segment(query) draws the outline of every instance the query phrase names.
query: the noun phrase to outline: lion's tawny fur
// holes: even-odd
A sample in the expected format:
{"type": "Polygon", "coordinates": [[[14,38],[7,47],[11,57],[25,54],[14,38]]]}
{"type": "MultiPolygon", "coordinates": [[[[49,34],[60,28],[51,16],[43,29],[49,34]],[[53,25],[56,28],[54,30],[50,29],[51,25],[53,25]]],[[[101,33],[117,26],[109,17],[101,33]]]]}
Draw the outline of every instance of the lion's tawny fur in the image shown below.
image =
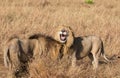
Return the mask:
{"type": "Polygon", "coordinates": [[[96,69],[98,66],[98,61],[100,56],[102,55],[105,59],[107,61],[109,61],[106,57],[104,53],[104,49],[103,42],[100,37],[94,36],[86,36],[84,37],[75,37],[74,39],[74,43],[70,50],[73,52],[73,61],[72,65],[74,66],[76,62],[76,60],[82,59],[83,58],[87,56],[89,56],[92,61],[93,67],[94,65],[94,69],[96,69]]]}

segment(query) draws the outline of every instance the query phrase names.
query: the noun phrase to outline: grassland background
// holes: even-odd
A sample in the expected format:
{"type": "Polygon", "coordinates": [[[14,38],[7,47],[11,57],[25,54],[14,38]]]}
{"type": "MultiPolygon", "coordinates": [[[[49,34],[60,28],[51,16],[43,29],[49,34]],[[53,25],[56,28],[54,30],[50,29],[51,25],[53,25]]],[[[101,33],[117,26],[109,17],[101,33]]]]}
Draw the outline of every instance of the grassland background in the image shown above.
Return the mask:
{"type": "MultiPolygon", "coordinates": [[[[11,36],[15,34],[22,38],[25,38],[32,34],[36,33],[40,33],[52,36],[52,32],[53,32],[55,27],[59,25],[66,25],[70,26],[73,30],[76,36],[96,35],[101,37],[104,43],[105,51],[109,58],[110,57],[114,55],[120,55],[120,0],[94,0],[94,4],[87,4],[82,0],[0,0],[0,74],[2,78],[5,77],[6,71],[8,71],[4,68],[3,63],[3,53],[4,41],[10,37],[11,36]]],[[[120,60],[118,59],[111,65],[102,65],[100,70],[99,73],[100,73],[98,77],[105,78],[120,78],[120,60]]],[[[81,72],[77,70],[73,70],[76,72],[71,74],[67,77],[74,75],[73,78],[76,77],[76,78],[80,77],[81,78],[89,78],[90,74],[86,72],[88,71],[91,72],[92,70],[84,70],[84,72],[81,72]],[[75,73],[80,73],[76,75],[75,73]],[[86,73],[88,74],[87,76],[86,73]]]]}

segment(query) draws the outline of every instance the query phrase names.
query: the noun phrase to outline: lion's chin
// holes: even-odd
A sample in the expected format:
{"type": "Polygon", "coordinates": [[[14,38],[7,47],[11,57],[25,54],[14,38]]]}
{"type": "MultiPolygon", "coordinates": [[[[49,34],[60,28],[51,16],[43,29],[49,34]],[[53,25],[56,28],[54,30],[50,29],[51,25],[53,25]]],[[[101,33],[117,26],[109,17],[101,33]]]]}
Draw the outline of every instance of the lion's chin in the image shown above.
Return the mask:
{"type": "Polygon", "coordinates": [[[64,40],[60,40],[61,43],[65,43],[66,41],[67,40],[62,41],[64,40]]]}

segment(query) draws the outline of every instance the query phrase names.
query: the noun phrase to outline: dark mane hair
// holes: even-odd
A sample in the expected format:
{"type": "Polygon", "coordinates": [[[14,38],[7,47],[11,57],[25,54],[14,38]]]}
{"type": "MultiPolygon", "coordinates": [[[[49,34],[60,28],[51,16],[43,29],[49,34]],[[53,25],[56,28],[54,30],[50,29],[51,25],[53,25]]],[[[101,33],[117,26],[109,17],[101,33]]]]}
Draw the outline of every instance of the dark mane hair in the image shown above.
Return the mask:
{"type": "Polygon", "coordinates": [[[28,38],[31,39],[38,39],[40,37],[47,37],[45,35],[39,34],[35,34],[33,35],[32,35],[28,38]]]}
{"type": "Polygon", "coordinates": [[[48,36],[41,34],[36,34],[32,35],[28,38],[31,39],[39,39],[41,37],[45,38],[47,41],[51,41],[55,42],[60,43],[60,42],[54,39],[50,36],[48,36]]]}

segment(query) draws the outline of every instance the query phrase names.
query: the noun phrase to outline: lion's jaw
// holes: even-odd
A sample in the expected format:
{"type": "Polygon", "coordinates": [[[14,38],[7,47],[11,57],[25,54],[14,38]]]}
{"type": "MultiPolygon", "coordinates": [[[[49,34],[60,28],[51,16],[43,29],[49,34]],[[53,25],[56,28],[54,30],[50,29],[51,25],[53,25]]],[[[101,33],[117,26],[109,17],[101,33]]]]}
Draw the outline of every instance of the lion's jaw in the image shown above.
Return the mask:
{"type": "Polygon", "coordinates": [[[68,33],[66,30],[61,30],[59,33],[60,41],[61,43],[65,43],[67,41],[68,33]]]}

